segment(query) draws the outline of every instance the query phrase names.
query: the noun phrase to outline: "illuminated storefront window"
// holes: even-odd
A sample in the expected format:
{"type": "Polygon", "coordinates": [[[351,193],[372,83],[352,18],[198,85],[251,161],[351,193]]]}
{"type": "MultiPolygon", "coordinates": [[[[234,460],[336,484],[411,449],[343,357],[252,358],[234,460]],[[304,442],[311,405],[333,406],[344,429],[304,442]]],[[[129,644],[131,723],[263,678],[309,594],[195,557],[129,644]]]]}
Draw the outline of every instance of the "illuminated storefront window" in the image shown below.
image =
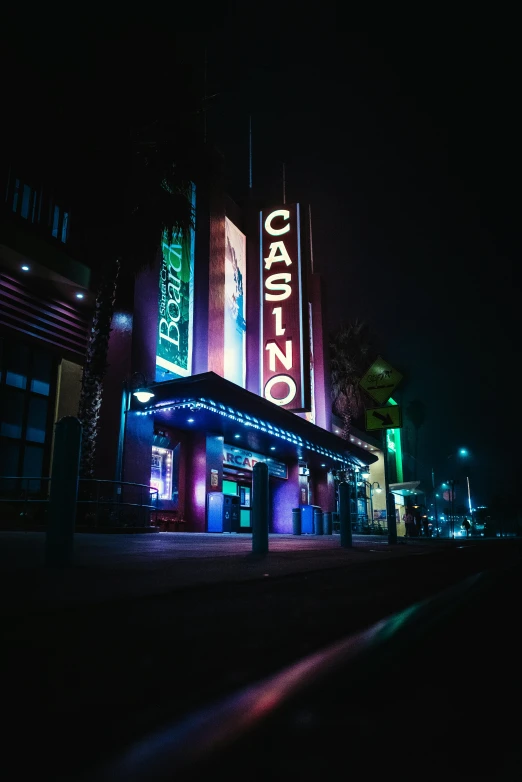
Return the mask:
{"type": "Polygon", "coordinates": [[[173,458],[173,450],[154,446],[152,448],[151,472],[150,485],[158,490],[158,497],[162,500],[168,500],[172,499],[172,480],[173,458]]]}

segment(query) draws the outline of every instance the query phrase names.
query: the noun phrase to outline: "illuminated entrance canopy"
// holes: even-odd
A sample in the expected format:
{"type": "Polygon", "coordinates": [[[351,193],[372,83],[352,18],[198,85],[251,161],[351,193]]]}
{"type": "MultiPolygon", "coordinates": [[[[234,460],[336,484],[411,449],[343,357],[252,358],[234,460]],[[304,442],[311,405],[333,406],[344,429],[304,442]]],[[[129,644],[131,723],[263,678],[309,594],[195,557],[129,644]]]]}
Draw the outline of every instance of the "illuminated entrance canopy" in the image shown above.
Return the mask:
{"type": "Polygon", "coordinates": [[[305,292],[299,203],[274,210],[265,210],[260,213],[261,281],[261,393],[263,397],[277,405],[296,411],[308,411],[310,407],[310,380],[309,375],[308,316],[305,292]]]}

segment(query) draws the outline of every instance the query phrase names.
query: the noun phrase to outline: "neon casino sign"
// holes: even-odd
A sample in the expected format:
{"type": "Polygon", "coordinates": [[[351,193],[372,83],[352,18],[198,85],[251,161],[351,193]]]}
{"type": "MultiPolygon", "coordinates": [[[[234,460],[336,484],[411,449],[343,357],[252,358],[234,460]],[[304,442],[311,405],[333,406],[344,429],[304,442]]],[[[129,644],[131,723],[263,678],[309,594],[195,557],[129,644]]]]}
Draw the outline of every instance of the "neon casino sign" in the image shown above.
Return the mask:
{"type": "Polygon", "coordinates": [[[296,411],[310,410],[310,383],[305,381],[305,374],[309,376],[308,316],[304,293],[304,275],[302,265],[302,248],[299,203],[274,210],[265,210],[260,213],[261,249],[260,265],[261,269],[261,393],[263,397],[277,405],[296,411]]]}

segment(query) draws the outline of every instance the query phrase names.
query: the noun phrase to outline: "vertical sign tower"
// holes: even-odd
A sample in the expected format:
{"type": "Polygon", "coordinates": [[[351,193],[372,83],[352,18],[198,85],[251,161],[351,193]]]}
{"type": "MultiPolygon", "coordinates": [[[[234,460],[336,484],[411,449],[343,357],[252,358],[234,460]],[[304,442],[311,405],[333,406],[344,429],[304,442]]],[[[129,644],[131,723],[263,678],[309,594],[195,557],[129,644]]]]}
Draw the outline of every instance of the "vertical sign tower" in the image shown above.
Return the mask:
{"type": "Polygon", "coordinates": [[[276,209],[263,210],[260,214],[260,268],[261,312],[260,333],[261,395],[273,403],[295,412],[310,411],[310,374],[309,317],[305,283],[307,267],[303,261],[303,246],[309,246],[302,238],[299,203],[276,209]]]}

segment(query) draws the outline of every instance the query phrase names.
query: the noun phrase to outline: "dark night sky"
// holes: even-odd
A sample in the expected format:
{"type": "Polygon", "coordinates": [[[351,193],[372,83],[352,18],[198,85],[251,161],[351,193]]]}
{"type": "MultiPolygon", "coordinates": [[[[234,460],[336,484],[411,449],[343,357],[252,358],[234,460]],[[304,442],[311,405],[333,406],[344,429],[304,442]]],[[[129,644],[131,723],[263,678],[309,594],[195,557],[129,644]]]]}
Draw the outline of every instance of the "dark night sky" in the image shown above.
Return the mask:
{"type": "Polygon", "coordinates": [[[467,19],[452,12],[451,19],[389,15],[365,24],[349,17],[345,5],[321,2],[312,17],[302,18],[302,4],[283,4],[272,11],[261,4],[257,10],[214,9],[212,19],[198,3],[185,21],[178,16],[98,18],[90,14],[67,33],[53,31],[40,20],[22,28],[28,73],[36,54],[43,72],[60,77],[52,82],[54,94],[85,105],[85,123],[109,112],[154,113],[157,104],[180,102],[179,61],[192,67],[192,87],[202,86],[205,45],[208,53],[207,94],[219,93],[209,102],[208,125],[224,152],[238,191],[247,184],[247,114],[253,114],[254,184],[272,182],[271,197],[282,199],[282,161],[287,165],[287,200],[312,203],[315,270],[325,274],[330,327],[357,316],[367,319],[377,334],[384,356],[406,375],[396,398],[406,404],[415,397],[427,404],[428,418],[420,433],[420,477],[428,478],[433,465],[440,480],[450,477],[446,457],[464,444],[473,453],[465,474],[470,474],[475,504],[483,503],[494,491],[514,493],[521,426],[517,404],[519,380],[520,134],[517,75],[521,68],[514,19],[495,17],[467,19]]]}

